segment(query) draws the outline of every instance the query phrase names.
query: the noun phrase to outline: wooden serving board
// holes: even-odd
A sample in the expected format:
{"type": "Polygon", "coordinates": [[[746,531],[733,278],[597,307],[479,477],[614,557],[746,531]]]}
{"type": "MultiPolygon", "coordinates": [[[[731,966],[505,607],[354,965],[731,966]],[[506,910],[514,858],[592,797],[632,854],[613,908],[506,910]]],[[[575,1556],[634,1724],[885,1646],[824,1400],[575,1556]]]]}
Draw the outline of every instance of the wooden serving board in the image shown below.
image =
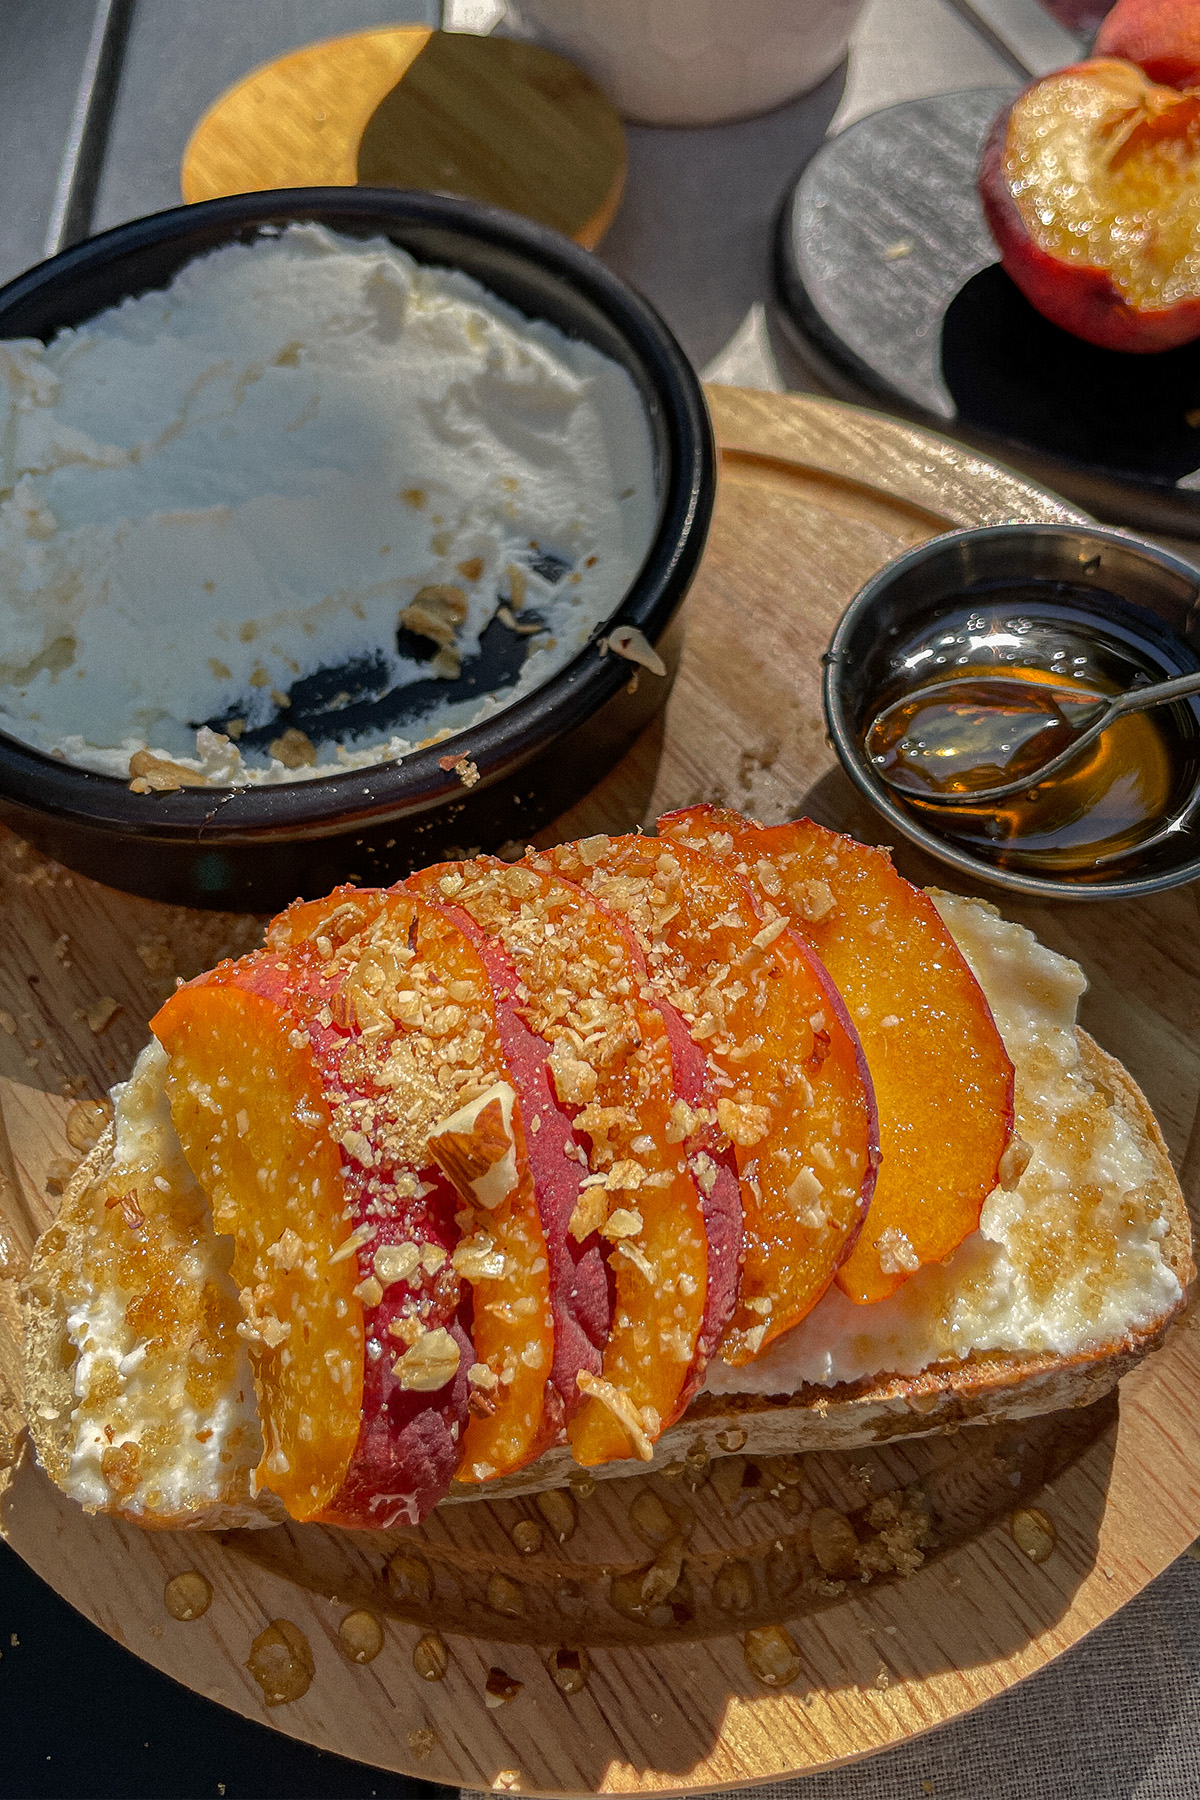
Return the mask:
{"type": "MultiPolygon", "coordinates": [[[[690,1791],[814,1770],[872,1753],[954,1717],[1041,1667],[1125,1603],[1200,1534],[1200,1345],[1191,1319],[1106,1402],[1052,1418],[809,1458],[788,1478],[749,1462],[732,1484],[706,1473],[603,1482],[578,1504],[578,1528],[565,1543],[522,1558],[510,1533],[539,1514],[528,1498],[443,1507],[419,1533],[347,1534],[303,1526],[223,1536],[144,1533],[78,1512],[20,1454],[0,1510],[5,1537],[59,1592],[116,1639],[193,1689],[317,1746],[441,1782],[532,1792],[690,1791]],[[937,1536],[908,1577],[885,1572],[867,1584],[792,1582],[779,1550],[819,1504],[855,1512],[916,1482],[933,1508],[937,1536]],[[636,1533],[629,1504],[646,1486],[694,1515],[685,1568],[691,1598],[647,1622],[610,1604],[610,1581],[653,1557],[636,1533]],[[268,1713],[245,1665],[253,1638],[275,1617],[301,1627],[311,1644],[316,1672],[306,1696],[268,1713]],[[748,1667],[741,1632],[768,1619],[785,1621],[798,1647],[799,1677],[776,1692],[748,1667]],[[363,1606],[384,1620],[385,1645],[376,1661],[357,1667],[339,1648],[340,1619],[363,1606]],[[188,1568],[204,1572],[214,1592],[204,1617],[180,1624],[164,1608],[163,1582],[188,1568]],[[1050,1557],[1035,1565],[1012,1539],[1014,1505],[1042,1507],[1058,1534],[1050,1557]],[[552,1681],[546,1659],[560,1643],[589,1649],[587,1687],[571,1697],[552,1681]],[[432,1622],[444,1631],[450,1666],[440,1683],[417,1678],[412,1650],[432,1622]],[[493,1667],[522,1684],[512,1701],[489,1710],[483,1689],[493,1667]],[[389,1586],[385,1564],[405,1544],[423,1560],[389,1586]],[[495,1609],[494,1574],[518,1589],[521,1612],[495,1609]],[[732,1562],[749,1572],[749,1612],[736,1613],[732,1562]]],[[[948,526],[1077,517],[1056,498],[932,435],[824,401],[711,389],[723,469],[710,548],[687,604],[684,662],[665,712],[604,784],[556,828],[559,836],[630,827],[673,805],[713,798],[773,820],[800,811],[871,838],[874,829],[826,747],[819,695],[819,660],[839,613],[862,582],[894,553],[948,526]]],[[[145,1021],[173,979],[254,941],[255,921],[162,908],[73,877],[9,838],[0,840],[0,897],[7,930],[0,979],[4,1274],[17,1276],[33,1234],[52,1217],[46,1174],[66,1153],[64,1084],[95,1097],[126,1070],[145,1038],[145,1021]]],[[[1193,1194],[1200,1143],[1194,1128],[1200,1080],[1200,937],[1194,888],[1126,905],[1003,905],[1088,969],[1084,1022],[1145,1087],[1193,1194]]],[[[0,1364],[13,1375],[12,1279],[0,1283],[0,1364]]],[[[939,875],[901,846],[900,868],[923,882],[939,875]]]]}
{"type": "Polygon", "coordinates": [[[626,174],[626,140],[620,116],[596,84],[577,66],[542,46],[516,39],[395,26],[362,32],[301,47],[252,72],[221,96],[199,121],[185,149],[181,169],[181,194],[188,203],[239,193],[281,188],[352,185],[426,189],[474,198],[536,219],[593,248],[615,217],[626,174]]]}

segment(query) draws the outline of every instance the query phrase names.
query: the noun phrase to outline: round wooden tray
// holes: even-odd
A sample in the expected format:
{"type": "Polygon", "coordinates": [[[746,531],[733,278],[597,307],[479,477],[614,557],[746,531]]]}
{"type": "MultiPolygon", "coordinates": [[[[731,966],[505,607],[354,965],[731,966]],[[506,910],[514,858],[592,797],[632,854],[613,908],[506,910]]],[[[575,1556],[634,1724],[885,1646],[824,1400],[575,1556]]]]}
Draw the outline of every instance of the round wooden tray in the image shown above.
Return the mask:
{"type": "MultiPolygon", "coordinates": [[[[443,1507],[419,1533],[346,1534],[305,1526],[227,1535],[147,1534],[78,1512],[20,1455],[0,1510],[6,1540],[58,1591],[118,1641],[194,1690],[322,1748],[440,1782],[531,1792],[693,1791],[825,1768],[884,1748],[955,1717],[1045,1664],[1128,1601],[1200,1533],[1200,1344],[1189,1321],[1105,1403],[1047,1419],[804,1459],[797,1489],[748,1463],[737,1483],[644,1477],[604,1483],[579,1503],[579,1528],[565,1544],[522,1559],[509,1535],[517,1519],[539,1517],[528,1498],[443,1507]],[[854,1510],[915,1481],[935,1507],[938,1541],[910,1576],[784,1591],[743,1617],[719,1610],[716,1575],[730,1558],[763,1568],[814,1504],[854,1510]],[[629,1520],[630,1501],[645,1485],[695,1513],[687,1563],[694,1603],[644,1627],[609,1604],[609,1577],[651,1559],[629,1520]],[[317,1669],[305,1698],[267,1713],[245,1664],[253,1638],[277,1616],[303,1628],[317,1669]],[[769,1616],[786,1621],[800,1649],[801,1676],[773,1692],[748,1669],[741,1631],[769,1616]],[[372,1664],[355,1667],[340,1650],[336,1628],[347,1610],[366,1605],[385,1619],[386,1647],[372,1664]],[[1037,1502],[1055,1521],[1057,1549],[1038,1566],[1018,1551],[1007,1524],[1014,1504],[1037,1502]],[[215,1595],[201,1620],[177,1623],[163,1606],[164,1580],[189,1567],[206,1573],[215,1595]],[[573,1698],[554,1685],[545,1659],[560,1642],[589,1647],[589,1683],[573,1698]],[[402,1542],[425,1559],[433,1598],[389,1590],[384,1564],[402,1542]],[[445,1634],[451,1660],[442,1683],[419,1680],[411,1652],[431,1619],[445,1634]],[[498,1571],[522,1589],[526,1611],[515,1620],[488,1608],[488,1577],[498,1571]],[[489,1710],[483,1690],[492,1667],[523,1684],[512,1702],[489,1710]]],[[[948,526],[1077,517],[1054,497],[932,435],[827,402],[710,389],[723,463],[710,549],[687,605],[684,661],[665,712],[604,784],[555,829],[559,836],[628,827],[674,805],[718,798],[771,820],[802,811],[868,838],[874,831],[826,745],[819,696],[819,658],[845,602],[890,555],[948,526]]],[[[154,906],[66,874],[9,837],[0,840],[0,890],[9,937],[0,973],[0,1149],[5,1281],[0,1281],[0,1368],[15,1380],[14,1285],[32,1236],[52,1216],[46,1174],[64,1152],[65,1081],[98,1095],[127,1069],[170,982],[254,941],[255,921],[154,906]]],[[[1200,1081],[1200,938],[1194,889],[1120,906],[1002,904],[1089,971],[1083,1023],[1143,1084],[1193,1190],[1193,1126],[1200,1081]]],[[[939,874],[901,848],[899,866],[920,881],[939,874]]],[[[19,1443],[15,1395],[6,1415],[19,1443]]]]}

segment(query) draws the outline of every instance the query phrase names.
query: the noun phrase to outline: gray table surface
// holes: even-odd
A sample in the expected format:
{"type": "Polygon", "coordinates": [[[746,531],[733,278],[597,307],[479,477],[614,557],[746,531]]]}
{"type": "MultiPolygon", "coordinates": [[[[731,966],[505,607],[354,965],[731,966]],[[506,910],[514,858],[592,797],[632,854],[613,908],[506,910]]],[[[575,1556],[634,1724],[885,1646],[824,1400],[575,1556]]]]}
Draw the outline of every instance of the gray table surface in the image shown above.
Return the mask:
{"type": "MultiPolygon", "coordinates": [[[[770,269],[772,228],[780,201],[824,135],[881,106],[958,87],[1012,83],[1071,58],[1074,43],[1029,0],[868,0],[847,63],[813,93],[758,120],[688,132],[631,127],[629,188],[600,255],[657,304],[698,368],[711,378],[766,388],[824,392],[820,379],[799,357],[774,305],[770,269]]],[[[1200,1792],[1200,1567],[1182,1558],[1132,1605],[1051,1668],[956,1724],[853,1768],[766,1790],[811,1800],[1079,1800],[1190,1800],[1200,1792]]],[[[437,23],[439,0],[405,0],[384,10],[378,0],[134,0],[97,166],[91,170],[93,230],[179,203],[179,158],[195,120],[226,86],[251,68],[301,43],[383,22],[437,23]]],[[[99,0],[0,0],[0,282],[41,259],[99,0]]],[[[450,0],[461,11],[488,10],[487,0],[450,0]]]]}

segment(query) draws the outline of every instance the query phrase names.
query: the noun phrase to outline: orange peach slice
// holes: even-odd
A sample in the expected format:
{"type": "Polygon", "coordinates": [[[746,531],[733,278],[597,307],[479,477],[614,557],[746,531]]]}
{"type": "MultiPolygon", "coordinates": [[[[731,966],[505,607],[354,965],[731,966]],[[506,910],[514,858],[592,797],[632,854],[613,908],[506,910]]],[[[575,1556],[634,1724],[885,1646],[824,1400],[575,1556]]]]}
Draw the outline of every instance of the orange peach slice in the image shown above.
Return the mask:
{"type": "Polygon", "coordinates": [[[717,1071],[717,1123],[733,1142],[742,1190],[745,1242],[738,1302],[720,1347],[726,1362],[743,1364],[812,1309],[857,1239],[874,1186],[878,1139],[874,1099],[858,1038],[832,983],[811,950],[781,920],[770,924],[745,881],[712,855],[645,837],[593,838],[549,850],[542,858],[626,919],[638,939],[656,988],[676,1008],[717,1071]]]}
{"type": "Polygon", "coordinates": [[[881,1163],[867,1220],[857,1244],[835,1279],[849,1298],[864,1304],[890,1296],[921,1263],[943,1261],[977,1226],[984,1201],[995,1186],[1013,1123],[1013,1070],[982,991],[929,898],[898,876],[887,855],[805,820],[767,828],[727,811],[700,806],[659,820],[659,831],[670,840],[707,849],[726,859],[813,947],[839,990],[862,1041],[879,1109],[881,1163]]]}
{"type": "Polygon", "coordinates": [[[485,860],[424,870],[409,883],[462,909],[486,932],[499,938],[519,975],[518,1008],[532,1030],[553,1045],[549,1066],[557,1094],[591,1144],[591,1170],[570,1228],[581,1243],[598,1230],[606,1240],[617,1296],[601,1376],[579,1375],[587,1401],[567,1427],[576,1460],[588,1466],[635,1455],[649,1461],[654,1441],[685,1406],[704,1322],[708,1287],[708,1247],[701,1196],[683,1144],[690,1128],[676,1099],[674,1065],[663,1014],[648,989],[636,952],[622,927],[593,900],[552,871],[485,860]]]}
{"type": "Polygon", "coordinates": [[[306,1040],[293,1042],[295,1021],[284,1008],[228,981],[194,983],[177,991],[151,1023],[170,1058],[166,1089],[184,1154],[211,1202],[216,1230],[233,1236],[233,1275],[240,1293],[260,1404],[265,1449],[256,1480],[279,1495],[293,1519],[319,1518],[343,1484],[358,1438],[362,1406],[363,1324],[355,1259],[344,1252],[350,1229],[340,1161],[319,1070],[306,1040]]]}
{"type": "Polygon", "coordinates": [[[550,1385],[554,1340],[546,1246],[530,1169],[521,1101],[509,1078],[492,983],[482,955],[443,909],[404,890],[354,892],[321,911],[292,909],[272,930],[292,943],[292,967],[303,965],[311,1010],[307,1023],[329,1086],[340,1095],[335,1121],[357,1195],[356,1219],[398,1222],[400,1229],[372,1228],[360,1251],[363,1290],[376,1311],[367,1319],[373,1340],[383,1346],[380,1405],[395,1414],[405,1409],[386,1372],[418,1394],[426,1391],[419,1365],[429,1335],[449,1331],[461,1282],[471,1290],[470,1340],[474,1358],[465,1369],[469,1418],[456,1457],[458,1480],[476,1481],[511,1472],[537,1456],[560,1428],[561,1413],[550,1385]],[[430,1205],[439,1193],[449,1217],[430,1218],[430,1205]]]}

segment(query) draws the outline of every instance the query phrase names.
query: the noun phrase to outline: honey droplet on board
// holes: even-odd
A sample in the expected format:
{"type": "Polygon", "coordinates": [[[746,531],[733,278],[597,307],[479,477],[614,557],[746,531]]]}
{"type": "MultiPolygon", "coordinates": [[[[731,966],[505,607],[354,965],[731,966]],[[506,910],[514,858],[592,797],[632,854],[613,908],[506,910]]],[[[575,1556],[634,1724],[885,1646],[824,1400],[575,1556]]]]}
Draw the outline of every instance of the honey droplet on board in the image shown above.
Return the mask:
{"type": "Polygon", "coordinates": [[[177,1621],[185,1622],[197,1619],[208,1610],[212,1597],[212,1588],[207,1579],[196,1570],[186,1570],[168,1580],[164,1589],[164,1603],[169,1614],[177,1621]]]}
{"type": "Polygon", "coordinates": [[[302,1697],[309,1689],[316,1670],[310,1643],[301,1629],[287,1619],[275,1619],[253,1642],[246,1667],[261,1688],[267,1707],[290,1703],[302,1697]]]}
{"type": "Polygon", "coordinates": [[[365,1664],[375,1659],[383,1648],[384,1640],[383,1626],[376,1615],[366,1610],[357,1610],[345,1615],[337,1629],[341,1646],[349,1658],[356,1663],[365,1664]]]}
{"type": "Polygon", "coordinates": [[[1033,1562],[1040,1563],[1047,1560],[1056,1546],[1057,1534],[1053,1521],[1041,1508],[1032,1507],[1019,1509],[1013,1513],[1010,1523],[1011,1533],[1019,1549],[1033,1562]]]}

